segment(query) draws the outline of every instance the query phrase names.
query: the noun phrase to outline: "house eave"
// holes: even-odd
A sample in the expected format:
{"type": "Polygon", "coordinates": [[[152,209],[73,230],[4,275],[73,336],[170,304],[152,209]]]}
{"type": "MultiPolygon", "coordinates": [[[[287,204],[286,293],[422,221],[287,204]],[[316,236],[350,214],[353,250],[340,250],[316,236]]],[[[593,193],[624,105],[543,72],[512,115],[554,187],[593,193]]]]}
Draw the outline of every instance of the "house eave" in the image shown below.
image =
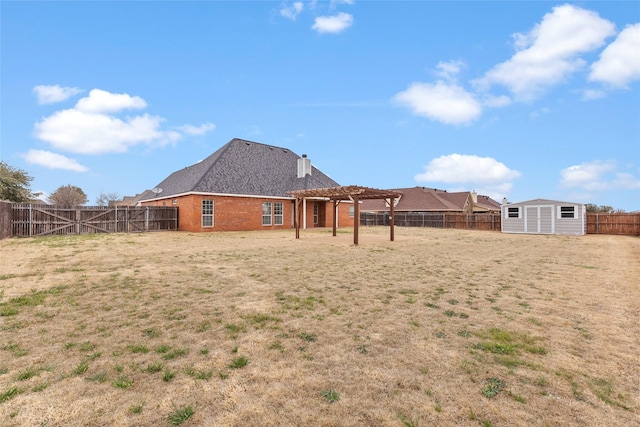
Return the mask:
{"type": "Polygon", "coordinates": [[[222,193],[200,192],[184,192],[160,197],[156,197],[151,199],[147,199],[140,202],[152,202],[157,201],[177,198],[189,196],[200,196],[223,197],[253,198],[264,199],[280,199],[293,200],[294,198],[290,196],[275,196],[259,195],[237,194],[222,193]]]}

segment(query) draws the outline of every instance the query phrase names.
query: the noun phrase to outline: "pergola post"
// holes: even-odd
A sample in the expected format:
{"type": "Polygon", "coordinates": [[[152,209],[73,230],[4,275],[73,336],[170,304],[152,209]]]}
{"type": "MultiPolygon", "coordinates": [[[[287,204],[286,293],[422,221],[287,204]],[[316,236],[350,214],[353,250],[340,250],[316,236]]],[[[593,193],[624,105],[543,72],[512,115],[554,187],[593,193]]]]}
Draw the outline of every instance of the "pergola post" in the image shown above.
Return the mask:
{"type": "Polygon", "coordinates": [[[354,209],[354,245],[358,245],[358,241],[359,221],[359,199],[358,195],[354,195],[353,197],[354,209]]]}
{"type": "Polygon", "coordinates": [[[392,197],[390,200],[390,240],[394,242],[394,202],[395,198],[392,197]]]}
{"type": "Polygon", "coordinates": [[[294,211],[294,220],[296,239],[300,239],[300,232],[301,212],[301,208],[300,204],[301,200],[300,198],[296,198],[295,200],[294,211]]]}
{"type": "Polygon", "coordinates": [[[333,236],[335,237],[337,234],[337,200],[333,199],[335,200],[332,200],[333,212],[333,236]]]}

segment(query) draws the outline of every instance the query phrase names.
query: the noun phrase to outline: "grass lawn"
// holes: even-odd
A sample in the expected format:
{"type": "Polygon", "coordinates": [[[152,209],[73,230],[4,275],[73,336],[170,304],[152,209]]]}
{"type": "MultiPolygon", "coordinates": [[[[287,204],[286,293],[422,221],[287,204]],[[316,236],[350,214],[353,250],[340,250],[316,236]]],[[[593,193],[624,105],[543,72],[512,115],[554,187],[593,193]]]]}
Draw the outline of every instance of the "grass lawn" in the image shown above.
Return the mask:
{"type": "Polygon", "coordinates": [[[396,228],[396,242],[388,241],[388,228],[363,227],[356,247],[350,230],[340,230],[336,238],[327,230],[302,230],[299,241],[292,231],[191,234],[178,232],[72,236],[0,240],[0,425],[7,426],[456,426],[637,426],[640,409],[640,238],[617,236],[551,236],[515,235],[478,231],[396,228]]]}

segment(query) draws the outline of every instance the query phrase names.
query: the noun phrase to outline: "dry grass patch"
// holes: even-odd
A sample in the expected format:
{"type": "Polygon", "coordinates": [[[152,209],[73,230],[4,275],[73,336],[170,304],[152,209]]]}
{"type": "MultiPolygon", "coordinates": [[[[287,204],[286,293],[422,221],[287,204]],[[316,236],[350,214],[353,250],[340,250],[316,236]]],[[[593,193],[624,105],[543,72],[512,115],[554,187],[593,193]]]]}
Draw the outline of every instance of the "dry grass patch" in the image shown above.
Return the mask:
{"type": "Polygon", "coordinates": [[[633,425],[640,409],[640,380],[638,370],[640,239],[614,236],[575,237],[508,235],[492,232],[397,228],[395,242],[389,242],[387,228],[362,228],[359,246],[353,246],[350,230],[342,230],[336,238],[327,230],[305,230],[297,241],[292,231],[194,234],[178,232],[54,237],[0,241],[0,424],[9,426],[38,425],[249,425],[272,426],[323,425],[349,426],[504,425],[633,425]]]}

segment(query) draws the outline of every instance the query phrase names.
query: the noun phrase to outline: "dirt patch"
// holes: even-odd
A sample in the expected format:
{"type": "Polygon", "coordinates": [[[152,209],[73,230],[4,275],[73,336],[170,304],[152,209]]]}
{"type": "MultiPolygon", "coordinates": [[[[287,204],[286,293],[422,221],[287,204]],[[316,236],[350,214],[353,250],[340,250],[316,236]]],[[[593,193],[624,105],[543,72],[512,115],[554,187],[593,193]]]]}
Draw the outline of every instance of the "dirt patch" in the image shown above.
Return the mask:
{"type": "Polygon", "coordinates": [[[532,236],[473,231],[396,228],[396,240],[390,243],[388,228],[362,228],[357,247],[350,231],[304,230],[296,241],[293,231],[197,234],[173,232],[2,240],[0,246],[0,424],[11,426],[163,425],[270,426],[322,425],[327,426],[507,425],[512,426],[582,425],[634,425],[640,408],[640,379],[637,360],[640,353],[640,238],[613,236],[532,236]]]}

